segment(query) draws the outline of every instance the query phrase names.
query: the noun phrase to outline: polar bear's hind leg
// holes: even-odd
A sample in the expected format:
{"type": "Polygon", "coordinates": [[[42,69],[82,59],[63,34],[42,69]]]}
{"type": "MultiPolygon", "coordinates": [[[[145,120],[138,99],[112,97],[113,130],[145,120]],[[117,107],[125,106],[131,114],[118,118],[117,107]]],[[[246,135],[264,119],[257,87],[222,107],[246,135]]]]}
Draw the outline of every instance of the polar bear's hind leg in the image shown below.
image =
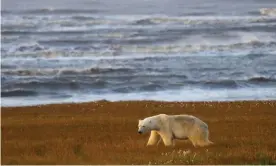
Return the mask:
{"type": "Polygon", "coordinates": [[[196,138],[197,144],[198,146],[202,147],[207,146],[211,144],[213,144],[213,142],[209,140],[209,134],[208,130],[201,130],[203,131],[199,131],[198,136],[197,140],[196,138]]]}

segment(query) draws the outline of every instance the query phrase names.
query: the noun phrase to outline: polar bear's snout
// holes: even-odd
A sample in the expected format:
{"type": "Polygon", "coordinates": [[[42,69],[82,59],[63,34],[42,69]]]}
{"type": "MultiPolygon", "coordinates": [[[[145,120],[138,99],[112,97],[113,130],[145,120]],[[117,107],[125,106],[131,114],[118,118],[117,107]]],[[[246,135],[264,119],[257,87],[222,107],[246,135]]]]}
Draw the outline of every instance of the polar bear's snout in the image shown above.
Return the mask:
{"type": "Polygon", "coordinates": [[[139,126],[138,133],[141,134],[144,132],[145,132],[145,126],[141,126],[140,128],[139,126]]]}
{"type": "Polygon", "coordinates": [[[154,127],[155,129],[154,124],[151,119],[147,119],[147,118],[143,120],[139,120],[138,127],[138,133],[141,134],[150,132],[154,127]]]}

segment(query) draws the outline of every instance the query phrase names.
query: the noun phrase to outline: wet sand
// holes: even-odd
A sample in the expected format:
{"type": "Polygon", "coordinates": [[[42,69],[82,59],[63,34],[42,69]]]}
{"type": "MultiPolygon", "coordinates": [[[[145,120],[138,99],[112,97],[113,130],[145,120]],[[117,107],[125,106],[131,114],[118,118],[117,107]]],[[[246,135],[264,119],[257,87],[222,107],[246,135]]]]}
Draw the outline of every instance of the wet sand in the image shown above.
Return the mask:
{"type": "Polygon", "coordinates": [[[95,102],[72,104],[60,104],[26,107],[17,107],[11,108],[1,107],[1,120],[2,124],[1,128],[2,146],[1,150],[2,154],[2,164],[276,164],[276,101],[252,101],[230,102],[158,102],[146,101],[114,102],[100,101],[95,102]],[[138,119],[158,114],[160,113],[171,114],[190,114],[198,117],[204,121],[209,125],[210,135],[210,140],[216,144],[206,147],[194,148],[189,141],[177,141],[175,148],[167,148],[162,144],[156,147],[145,147],[149,134],[139,135],[137,131],[138,119]]]}

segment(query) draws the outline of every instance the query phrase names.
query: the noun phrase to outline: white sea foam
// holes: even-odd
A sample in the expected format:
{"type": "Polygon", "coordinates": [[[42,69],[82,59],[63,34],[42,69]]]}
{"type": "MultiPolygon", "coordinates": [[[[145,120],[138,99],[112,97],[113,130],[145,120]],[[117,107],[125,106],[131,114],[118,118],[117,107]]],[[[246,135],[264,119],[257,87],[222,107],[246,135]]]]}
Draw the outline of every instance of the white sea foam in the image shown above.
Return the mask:
{"type": "Polygon", "coordinates": [[[261,14],[263,15],[276,16],[276,8],[261,8],[260,11],[261,14]]]}
{"type": "Polygon", "coordinates": [[[53,99],[45,97],[29,97],[20,98],[22,97],[8,98],[1,98],[1,105],[5,107],[6,106],[24,106],[45,104],[62,103],[74,103],[94,101],[102,100],[115,101],[129,101],[136,100],[140,101],[142,100],[165,101],[218,101],[226,101],[249,100],[271,100],[275,99],[276,95],[276,88],[258,88],[250,89],[252,88],[225,90],[213,90],[193,89],[189,89],[185,89],[172,91],[170,90],[154,92],[136,93],[130,93],[124,94],[120,93],[100,94],[72,94],[72,97],[59,99],[53,99]]]}

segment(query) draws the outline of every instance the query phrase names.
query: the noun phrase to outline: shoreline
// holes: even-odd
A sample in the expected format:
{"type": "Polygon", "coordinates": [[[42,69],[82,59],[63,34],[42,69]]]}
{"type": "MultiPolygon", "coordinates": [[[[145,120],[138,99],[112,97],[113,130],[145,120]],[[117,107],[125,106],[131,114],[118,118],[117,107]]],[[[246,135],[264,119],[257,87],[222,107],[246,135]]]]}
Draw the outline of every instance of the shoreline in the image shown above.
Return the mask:
{"type": "Polygon", "coordinates": [[[94,102],[75,103],[65,104],[52,104],[35,106],[17,107],[1,107],[2,135],[2,164],[25,164],[29,165],[38,164],[124,164],[181,164],[276,164],[276,133],[274,132],[276,128],[276,100],[270,101],[255,101],[207,102],[174,102],[148,101],[129,101],[111,102],[104,100],[94,102]],[[196,148],[188,141],[177,141],[175,148],[166,148],[162,144],[156,147],[145,147],[149,134],[141,135],[137,133],[138,120],[150,116],[162,113],[169,114],[191,114],[201,119],[209,125],[210,138],[215,144],[211,146],[196,148]]]}
{"type": "Polygon", "coordinates": [[[191,100],[179,101],[161,100],[143,100],[145,99],[139,100],[118,100],[112,101],[114,100],[99,99],[101,100],[97,100],[89,101],[90,100],[84,101],[78,101],[74,102],[70,101],[60,102],[51,102],[43,104],[38,104],[20,105],[10,106],[12,105],[4,106],[3,107],[1,103],[1,108],[12,108],[31,107],[38,107],[52,105],[63,105],[70,104],[68,105],[75,104],[84,104],[88,103],[107,102],[113,103],[134,102],[146,102],[165,103],[202,103],[200,102],[207,103],[221,103],[246,102],[272,102],[276,101],[276,99],[262,99],[256,100],[252,99],[236,100],[230,100],[232,99],[226,100],[191,100]]]}

